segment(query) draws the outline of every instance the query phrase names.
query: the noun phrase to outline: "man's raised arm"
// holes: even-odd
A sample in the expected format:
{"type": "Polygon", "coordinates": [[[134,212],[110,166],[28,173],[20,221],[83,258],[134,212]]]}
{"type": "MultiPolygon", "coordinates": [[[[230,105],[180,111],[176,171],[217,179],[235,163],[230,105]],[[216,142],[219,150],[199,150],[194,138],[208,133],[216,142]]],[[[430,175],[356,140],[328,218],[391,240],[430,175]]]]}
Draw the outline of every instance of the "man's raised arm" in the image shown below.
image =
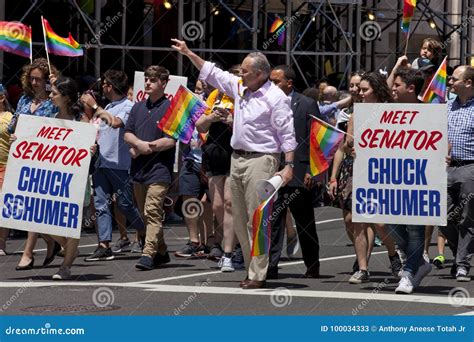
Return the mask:
{"type": "Polygon", "coordinates": [[[201,70],[205,62],[205,60],[204,60],[189,49],[184,41],[181,41],[177,39],[170,39],[176,44],[171,47],[183,55],[188,57],[194,65],[198,70],[201,70]]]}

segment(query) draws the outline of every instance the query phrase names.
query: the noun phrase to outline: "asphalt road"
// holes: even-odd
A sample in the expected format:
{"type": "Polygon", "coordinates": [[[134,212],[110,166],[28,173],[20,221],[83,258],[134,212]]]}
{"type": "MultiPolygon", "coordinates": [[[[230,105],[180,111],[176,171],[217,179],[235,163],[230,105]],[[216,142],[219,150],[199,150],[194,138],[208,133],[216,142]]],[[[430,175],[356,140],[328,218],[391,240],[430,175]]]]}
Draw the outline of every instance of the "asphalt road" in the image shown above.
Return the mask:
{"type": "MultiPolygon", "coordinates": [[[[280,279],[268,280],[266,289],[252,290],[241,290],[238,285],[245,277],[245,272],[222,273],[218,270],[216,262],[208,260],[189,260],[175,257],[172,252],[182,247],[187,239],[185,225],[166,225],[165,236],[172,259],[166,267],[147,272],[138,271],[134,266],[139,258],[139,254],[119,253],[113,261],[87,263],[82,260],[95,249],[96,238],[94,233],[84,233],[80,245],[80,255],[72,269],[74,280],[65,282],[52,281],[51,277],[60,265],[62,258],[57,258],[50,266],[43,268],[37,266],[31,271],[14,271],[25,240],[8,240],[8,251],[18,251],[0,258],[0,309],[3,315],[168,315],[400,315],[454,315],[474,313],[474,282],[460,283],[450,277],[449,272],[452,256],[447,249],[448,266],[441,270],[434,269],[425,279],[416,293],[409,295],[396,295],[394,291],[398,281],[390,275],[388,257],[384,247],[376,247],[370,262],[371,282],[360,285],[352,285],[348,283],[355,255],[346,235],[340,210],[326,207],[316,209],[317,226],[321,247],[320,255],[322,276],[319,280],[302,278],[305,268],[301,258],[283,259],[280,265],[280,279]]],[[[44,242],[40,239],[35,256],[39,265],[45,257],[44,242]]],[[[433,243],[431,253],[433,258],[436,248],[433,243]]]]}

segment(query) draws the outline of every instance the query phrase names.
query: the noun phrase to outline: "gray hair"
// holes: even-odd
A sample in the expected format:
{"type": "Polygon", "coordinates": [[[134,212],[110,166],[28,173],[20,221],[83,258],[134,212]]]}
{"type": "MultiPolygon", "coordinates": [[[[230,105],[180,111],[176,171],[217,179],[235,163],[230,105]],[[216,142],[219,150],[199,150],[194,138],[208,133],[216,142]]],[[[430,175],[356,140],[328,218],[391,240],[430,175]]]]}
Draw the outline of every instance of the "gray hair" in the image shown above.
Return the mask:
{"type": "Polygon", "coordinates": [[[248,58],[252,58],[252,66],[255,71],[259,70],[263,72],[267,77],[268,78],[269,77],[271,72],[271,68],[270,64],[268,60],[264,54],[260,52],[252,52],[247,55],[248,58]]]}

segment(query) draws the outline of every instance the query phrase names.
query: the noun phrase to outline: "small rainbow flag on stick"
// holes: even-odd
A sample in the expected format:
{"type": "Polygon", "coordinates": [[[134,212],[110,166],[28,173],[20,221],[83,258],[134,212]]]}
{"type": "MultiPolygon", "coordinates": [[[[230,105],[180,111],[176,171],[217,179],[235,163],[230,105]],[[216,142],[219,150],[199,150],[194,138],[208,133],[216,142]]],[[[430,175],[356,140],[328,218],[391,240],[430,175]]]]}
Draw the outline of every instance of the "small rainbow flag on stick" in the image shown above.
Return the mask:
{"type": "Polygon", "coordinates": [[[403,32],[408,33],[409,33],[411,20],[414,15],[414,13],[416,5],[416,0],[404,0],[403,13],[401,28],[403,32]]]}
{"type": "Polygon", "coordinates": [[[276,191],[272,196],[266,200],[267,201],[262,202],[254,212],[253,217],[252,223],[253,233],[253,241],[252,245],[251,256],[258,256],[268,254],[269,252],[271,241],[271,218],[273,205],[276,191]]]}
{"type": "Polygon", "coordinates": [[[19,22],[14,22],[0,21],[0,50],[1,50],[29,58],[31,58],[31,28],[19,22]]]}
{"type": "Polygon", "coordinates": [[[310,167],[311,175],[315,176],[323,172],[328,169],[335,152],[344,136],[345,133],[313,116],[314,120],[311,125],[310,140],[310,167]]]}
{"type": "Polygon", "coordinates": [[[189,90],[183,86],[180,86],[173,98],[169,107],[166,113],[157,125],[162,131],[186,144],[190,141],[195,127],[195,123],[208,107],[208,106],[189,90]]]}
{"type": "Polygon", "coordinates": [[[423,96],[422,97],[422,102],[427,103],[446,103],[447,74],[447,57],[445,57],[443,61],[427,87],[423,96]]]}
{"type": "Polygon", "coordinates": [[[284,23],[281,18],[277,16],[273,23],[272,24],[269,31],[271,33],[275,33],[275,31],[278,35],[278,45],[281,46],[283,45],[285,38],[285,32],[286,28],[284,25],[284,23]]]}
{"type": "Polygon", "coordinates": [[[68,38],[64,38],[57,35],[52,29],[49,23],[46,19],[42,18],[44,34],[45,34],[45,40],[46,48],[48,53],[62,56],[75,57],[83,55],[83,51],[79,44],[73,38],[69,32],[68,38]]]}

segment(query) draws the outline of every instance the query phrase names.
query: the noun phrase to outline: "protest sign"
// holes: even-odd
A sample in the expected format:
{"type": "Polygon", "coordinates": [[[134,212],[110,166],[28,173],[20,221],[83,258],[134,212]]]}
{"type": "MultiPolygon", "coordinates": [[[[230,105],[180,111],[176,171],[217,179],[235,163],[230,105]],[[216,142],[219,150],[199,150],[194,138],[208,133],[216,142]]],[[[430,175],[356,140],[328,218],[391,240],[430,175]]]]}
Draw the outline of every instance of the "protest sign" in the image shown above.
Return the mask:
{"type": "MultiPolygon", "coordinates": [[[[138,102],[148,97],[145,93],[144,88],[145,81],[144,78],[144,72],[139,71],[135,71],[134,77],[133,94],[133,102],[138,102]]],[[[165,90],[165,96],[171,101],[174,95],[182,84],[185,87],[187,87],[187,77],[170,75],[168,83],[165,90]]]]}
{"type": "Polygon", "coordinates": [[[447,106],[438,104],[390,104],[354,104],[354,144],[356,157],[354,163],[352,203],[352,218],[354,222],[432,225],[446,225],[447,201],[447,176],[445,159],[448,154],[447,123],[447,106]]]}
{"type": "Polygon", "coordinates": [[[80,122],[40,117],[29,115],[20,115],[15,133],[17,137],[10,149],[4,182],[1,197],[1,205],[0,226],[16,229],[61,236],[80,239],[83,206],[90,161],[90,148],[94,143],[97,130],[94,125],[80,122]]]}

